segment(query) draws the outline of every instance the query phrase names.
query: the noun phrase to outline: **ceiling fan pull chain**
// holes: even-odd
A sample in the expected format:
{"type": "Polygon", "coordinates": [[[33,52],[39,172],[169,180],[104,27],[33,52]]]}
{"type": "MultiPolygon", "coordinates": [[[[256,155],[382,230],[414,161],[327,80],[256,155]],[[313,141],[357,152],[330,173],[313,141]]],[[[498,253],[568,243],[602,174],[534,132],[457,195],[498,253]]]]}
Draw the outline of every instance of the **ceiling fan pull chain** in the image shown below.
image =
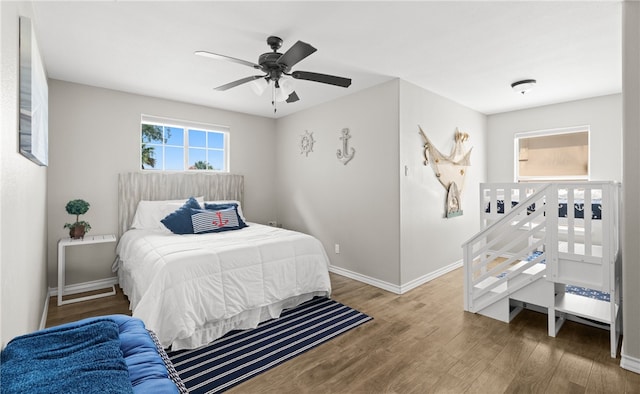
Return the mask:
{"type": "Polygon", "coordinates": [[[274,108],[274,114],[276,114],[277,110],[276,94],[276,90],[275,83],[273,84],[272,93],[272,104],[274,108]]]}

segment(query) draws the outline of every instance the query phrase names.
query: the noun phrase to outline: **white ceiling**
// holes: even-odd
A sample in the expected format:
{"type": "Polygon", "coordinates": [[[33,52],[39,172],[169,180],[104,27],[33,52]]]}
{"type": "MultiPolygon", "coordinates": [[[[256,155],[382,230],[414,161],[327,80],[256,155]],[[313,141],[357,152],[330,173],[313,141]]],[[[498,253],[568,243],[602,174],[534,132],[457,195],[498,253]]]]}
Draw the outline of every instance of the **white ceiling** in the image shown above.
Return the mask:
{"type": "Polygon", "coordinates": [[[296,79],[295,86],[300,102],[278,104],[277,118],[372,86],[394,78],[400,78],[480,112],[488,114],[621,92],[621,1],[524,2],[444,1],[377,2],[349,1],[307,2],[237,2],[202,1],[144,2],[113,1],[105,2],[33,2],[35,29],[48,74],[51,78],[270,117],[274,116],[270,95],[256,96],[248,83],[224,92],[214,91],[215,87],[259,72],[243,65],[195,56],[194,51],[205,50],[257,63],[259,54],[271,51],[265,42],[268,35],[277,35],[284,40],[282,53],[300,39],[311,44],[319,50],[296,65],[294,69],[349,77],[354,81],[348,89],[296,79]],[[539,85],[527,95],[519,95],[509,88],[513,81],[536,78],[539,85]]]}

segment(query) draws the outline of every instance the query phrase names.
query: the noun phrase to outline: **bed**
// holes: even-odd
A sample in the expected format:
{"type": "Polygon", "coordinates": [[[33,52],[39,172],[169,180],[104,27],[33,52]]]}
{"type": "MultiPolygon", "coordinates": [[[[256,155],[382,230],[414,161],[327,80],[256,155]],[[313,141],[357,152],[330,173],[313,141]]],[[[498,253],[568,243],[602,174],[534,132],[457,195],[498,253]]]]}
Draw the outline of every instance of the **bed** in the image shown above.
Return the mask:
{"type": "Polygon", "coordinates": [[[547,311],[549,318],[549,335],[555,336],[566,319],[573,319],[608,327],[611,333],[611,355],[615,358],[620,334],[621,306],[620,192],[621,184],[613,181],[592,181],[588,182],[520,183],[480,183],[480,207],[481,231],[463,244],[465,275],[465,310],[480,313],[508,322],[524,307],[535,305],[547,311]]]}
{"type": "Polygon", "coordinates": [[[163,394],[186,393],[187,391],[161,346],[155,341],[153,332],[148,331],[141,320],[124,315],[109,315],[80,320],[17,337],[10,341],[2,352],[2,366],[1,370],[2,392],[54,393],[146,393],[163,394]]]}
{"type": "Polygon", "coordinates": [[[282,310],[293,307],[317,296],[330,296],[331,288],[328,272],[329,261],[321,242],[310,235],[246,221],[242,213],[243,179],[239,174],[164,174],[128,173],[119,176],[119,213],[121,234],[116,251],[118,256],[113,268],[118,271],[119,284],[129,299],[133,316],[142,319],[148,328],[156,333],[162,346],[174,350],[195,348],[208,343],[233,330],[255,328],[260,322],[278,317],[282,310]],[[139,225],[142,204],[162,206],[155,218],[177,208],[184,208],[185,197],[194,196],[201,208],[236,203],[238,220],[248,226],[228,231],[197,234],[187,233],[176,235],[162,225],[139,225]]]}

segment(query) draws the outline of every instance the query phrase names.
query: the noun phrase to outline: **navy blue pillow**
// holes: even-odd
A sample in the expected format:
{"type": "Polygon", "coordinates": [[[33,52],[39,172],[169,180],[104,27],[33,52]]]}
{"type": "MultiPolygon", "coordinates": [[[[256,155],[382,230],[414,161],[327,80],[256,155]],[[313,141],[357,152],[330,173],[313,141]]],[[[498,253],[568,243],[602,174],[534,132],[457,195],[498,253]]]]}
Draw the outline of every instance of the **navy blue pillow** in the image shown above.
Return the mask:
{"type": "Polygon", "coordinates": [[[193,234],[193,225],[191,219],[191,213],[190,209],[201,209],[200,205],[194,197],[190,197],[185,204],[174,212],[168,215],[160,221],[173,233],[176,234],[193,234]]]}
{"type": "Polygon", "coordinates": [[[208,203],[205,202],[205,207],[203,207],[207,210],[224,210],[230,208],[234,208],[234,209],[236,213],[238,222],[242,229],[244,227],[248,227],[248,226],[242,219],[242,218],[238,212],[238,204],[234,203],[224,203],[220,204],[208,203]]]}
{"type": "Polygon", "coordinates": [[[216,210],[204,209],[190,209],[193,227],[193,233],[199,234],[206,233],[227,231],[232,230],[237,230],[248,226],[240,220],[235,207],[228,207],[230,208],[216,210]]]}

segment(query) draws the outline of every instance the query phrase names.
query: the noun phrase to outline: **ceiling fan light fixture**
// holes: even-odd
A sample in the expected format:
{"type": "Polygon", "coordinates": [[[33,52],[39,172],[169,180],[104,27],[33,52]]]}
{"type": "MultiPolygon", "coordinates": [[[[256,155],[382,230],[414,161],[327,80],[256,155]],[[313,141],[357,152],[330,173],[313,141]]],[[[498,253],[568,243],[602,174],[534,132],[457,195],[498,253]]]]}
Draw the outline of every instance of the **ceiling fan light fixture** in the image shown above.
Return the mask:
{"type": "Polygon", "coordinates": [[[287,100],[288,96],[289,95],[285,95],[281,90],[277,90],[279,91],[276,91],[276,102],[284,102],[287,100]]]}
{"type": "Polygon", "coordinates": [[[284,102],[288,99],[289,94],[285,92],[285,90],[281,87],[279,82],[277,80],[274,86],[274,91],[275,101],[278,102],[284,102]]]}
{"type": "Polygon", "coordinates": [[[519,93],[523,95],[527,93],[532,90],[535,86],[537,82],[535,79],[527,79],[525,80],[517,81],[511,84],[512,89],[518,93],[519,93]]]}
{"type": "Polygon", "coordinates": [[[269,82],[265,79],[267,78],[260,78],[251,82],[250,86],[256,95],[262,95],[269,85],[269,82]]]}
{"type": "Polygon", "coordinates": [[[287,78],[282,78],[277,82],[279,82],[279,86],[282,91],[288,96],[294,91],[294,85],[291,79],[287,78]]]}
{"type": "Polygon", "coordinates": [[[275,114],[277,102],[295,103],[300,99],[294,90],[294,79],[304,80],[342,87],[346,88],[351,85],[351,79],[337,76],[305,71],[291,70],[294,66],[307,57],[317,51],[313,46],[302,41],[298,41],[282,54],[277,51],[282,45],[282,39],[275,36],[269,36],[266,43],[271,47],[272,52],[264,53],[258,57],[258,64],[248,61],[220,54],[204,51],[195,51],[196,55],[208,57],[214,59],[223,60],[244,65],[263,72],[263,75],[253,75],[213,88],[217,91],[225,91],[238,86],[249,83],[252,89],[257,95],[262,95],[271,85],[271,99],[275,114]]]}

